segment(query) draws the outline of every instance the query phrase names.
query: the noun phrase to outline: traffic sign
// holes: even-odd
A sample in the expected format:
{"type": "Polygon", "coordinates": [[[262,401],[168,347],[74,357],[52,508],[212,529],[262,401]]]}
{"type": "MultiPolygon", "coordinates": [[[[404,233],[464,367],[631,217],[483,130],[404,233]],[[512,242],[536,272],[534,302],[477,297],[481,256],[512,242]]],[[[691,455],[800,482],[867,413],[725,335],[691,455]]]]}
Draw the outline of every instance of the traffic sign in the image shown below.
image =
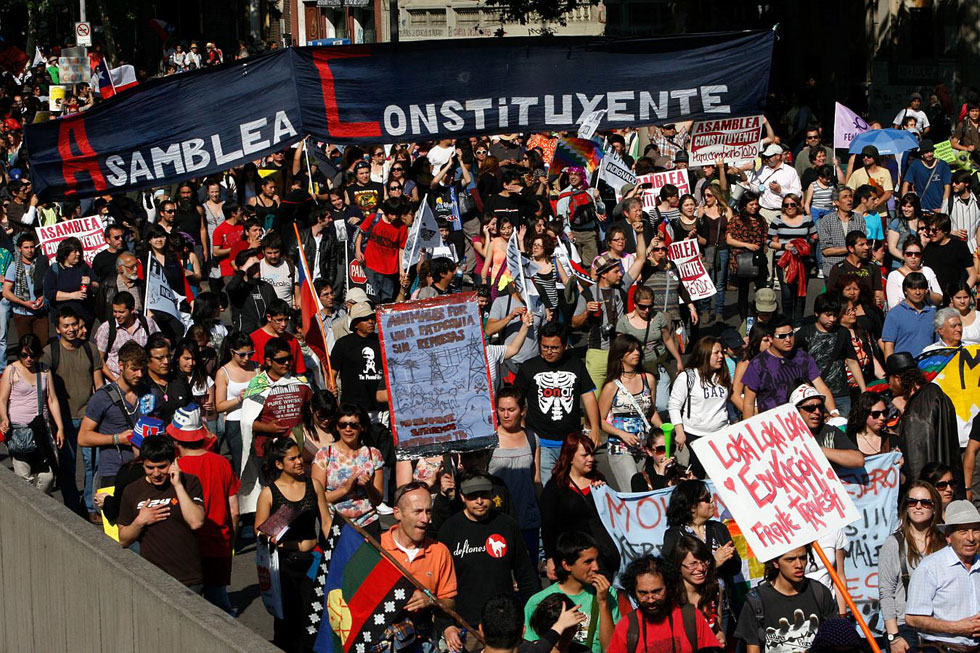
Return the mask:
{"type": "Polygon", "coordinates": [[[87,22],[75,22],[75,32],[77,45],[82,46],[92,46],[91,29],[91,23],[87,22]]]}

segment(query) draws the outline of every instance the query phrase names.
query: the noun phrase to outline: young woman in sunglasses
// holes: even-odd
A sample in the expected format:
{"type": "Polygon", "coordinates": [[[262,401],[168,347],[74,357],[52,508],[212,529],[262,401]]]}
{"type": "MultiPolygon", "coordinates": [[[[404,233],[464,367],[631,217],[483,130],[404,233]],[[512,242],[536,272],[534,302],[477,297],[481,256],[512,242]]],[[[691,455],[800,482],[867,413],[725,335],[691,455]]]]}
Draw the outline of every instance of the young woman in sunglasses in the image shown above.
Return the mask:
{"type": "Polygon", "coordinates": [[[215,376],[215,385],[216,411],[225,414],[224,434],[218,449],[226,441],[231,455],[231,463],[236,475],[240,475],[242,470],[242,457],[241,408],[246,387],[257,373],[257,365],[253,362],[254,345],[249,335],[235,330],[224,339],[225,350],[220,368],[215,376]]]}
{"type": "Polygon", "coordinates": [[[848,419],[846,434],[857,444],[859,449],[865,456],[869,456],[896,450],[898,446],[896,436],[885,429],[888,416],[887,405],[880,394],[873,392],[863,392],[854,401],[848,419]]]}

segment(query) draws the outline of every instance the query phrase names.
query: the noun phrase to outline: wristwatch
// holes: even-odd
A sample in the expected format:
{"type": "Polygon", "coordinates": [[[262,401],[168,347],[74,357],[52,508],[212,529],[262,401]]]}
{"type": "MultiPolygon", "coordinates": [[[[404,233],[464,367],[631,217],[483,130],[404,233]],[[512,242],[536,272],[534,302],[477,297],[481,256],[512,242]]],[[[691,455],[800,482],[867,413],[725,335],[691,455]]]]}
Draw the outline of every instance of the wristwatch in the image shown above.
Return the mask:
{"type": "Polygon", "coordinates": [[[901,636],[897,633],[886,633],[886,638],[889,644],[890,644],[900,637],[901,636]]]}

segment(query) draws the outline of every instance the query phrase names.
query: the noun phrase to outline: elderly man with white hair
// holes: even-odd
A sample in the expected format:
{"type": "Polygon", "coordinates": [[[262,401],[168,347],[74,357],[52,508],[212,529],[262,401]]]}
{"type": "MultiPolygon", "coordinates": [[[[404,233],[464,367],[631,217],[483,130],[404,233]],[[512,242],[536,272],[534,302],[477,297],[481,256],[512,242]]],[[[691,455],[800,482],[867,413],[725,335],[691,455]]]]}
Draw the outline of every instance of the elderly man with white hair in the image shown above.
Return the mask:
{"type": "Polygon", "coordinates": [[[961,317],[959,311],[951,307],[945,307],[936,312],[933,321],[934,328],[939,337],[938,341],[924,348],[923,353],[934,350],[950,348],[959,348],[962,344],[962,333],[963,329],[961,317]]]}

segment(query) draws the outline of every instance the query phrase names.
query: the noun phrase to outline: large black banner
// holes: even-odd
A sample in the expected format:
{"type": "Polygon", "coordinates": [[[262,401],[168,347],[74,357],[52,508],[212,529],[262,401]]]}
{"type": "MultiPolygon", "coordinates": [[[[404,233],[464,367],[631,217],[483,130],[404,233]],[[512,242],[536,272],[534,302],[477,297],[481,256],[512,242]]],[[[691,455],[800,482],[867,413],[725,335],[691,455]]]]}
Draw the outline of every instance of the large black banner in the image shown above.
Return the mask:
{"type": "Polygon", "coordinates": [[[476,134],[573,130],[590,112],[606,109],[601,128],[759,114],[768,88],[773,36],[772,31],[679,36],[655,39],[526,38],[421,42],[337,47],[292,48],[206,70],[155,80],[123,93],[89,112],[26,128],[35,188],[48,197],[84,196],[153,186],[228,169],[285,147],[308,134],[332,143],[392,143],[476,134]]]}

